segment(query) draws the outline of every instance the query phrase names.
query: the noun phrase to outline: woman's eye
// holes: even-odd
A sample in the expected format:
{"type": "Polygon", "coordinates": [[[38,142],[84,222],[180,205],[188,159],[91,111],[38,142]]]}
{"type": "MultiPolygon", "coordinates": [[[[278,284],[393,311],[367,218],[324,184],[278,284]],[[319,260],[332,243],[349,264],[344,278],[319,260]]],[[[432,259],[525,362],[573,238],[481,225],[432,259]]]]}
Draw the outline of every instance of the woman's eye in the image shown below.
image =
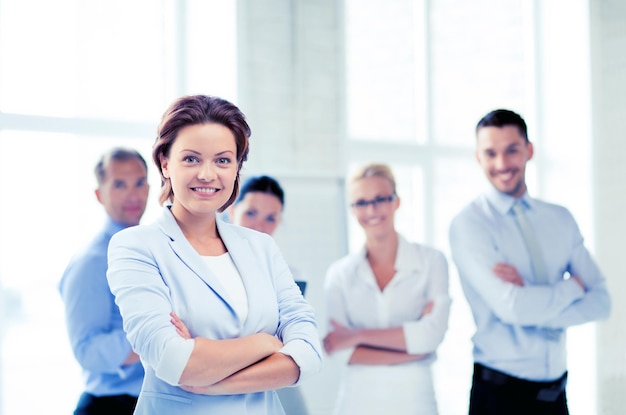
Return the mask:
{"type": "Polygon", "coordinates": [[[245,212],[245,216],[250,217],[248,218],[252,218],[256,216],[256,211],[252,211],[250,210],[245,212]]]}
{"type": "Polygon", "coordinates": [[[228,164],[232,161],[228,158],[222,157],[223,158],[218,158],[217,161],[218,164],[228,164]]]}
{"type": "Polygon", "coordinates": [[[193,163],[198,162],[198,158],[194,156],[186,156],[183,158],[183,162],[188,163],[193,163]]]}
{"type": "Polygon", "coordinates": [[[269,223],[274,223],[276,222],[276,218],[274,216],[270,216],[266,218],[266,221],[269,223]]]}

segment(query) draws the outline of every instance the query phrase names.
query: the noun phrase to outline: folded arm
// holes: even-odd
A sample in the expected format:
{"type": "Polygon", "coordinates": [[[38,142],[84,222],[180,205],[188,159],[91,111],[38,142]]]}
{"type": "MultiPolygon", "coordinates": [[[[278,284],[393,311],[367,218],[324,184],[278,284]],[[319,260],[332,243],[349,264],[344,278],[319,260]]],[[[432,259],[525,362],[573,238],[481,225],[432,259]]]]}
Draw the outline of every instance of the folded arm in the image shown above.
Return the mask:
{"type": "MultiPolygon", "coordinates": [[[[407,352],[405,333],[403,327],[397,327],[382,329],[351,329],[331,319],[332,329],[324,339],[324,347],[327,353],[331,354],[342,349],[355,348],[348,363],[353,364],[377,365],[396,364],[423,359],[427,354],[423,353],[413,354],[407,352]]],[[[434,306],[433,302],[429,302],[422,313],[422,317],[431,313],[434,306]]]]}
{"type": "MultiPolygon", "coordinates": [[[[551,319],[540,325],[546,328],[559,329],[596,320],[608,318],[610,313],[611,303],[603,275],[588,251],[584,246],[581,237],[576,241],[576,246],[573,250],[571,262],[569,269],[571,273],[569,277],[585,294],[582,298],[573,302],[551,319]]],[[[503,281],[522,288],[525,283],[513,265],[502,263],[498,263],[493,267],[494,275],[503,281]]]]}
{"type": "Polygon", "coordinates": [[[573,251],[571,263],[568,271],[571,275],[570,279],[574,280],[583,287],[585,293],[583,298],[567,307],[562,313],[547,322],[546,326],[552,328],[562,328],[574,325],[583,324],[591,321],[608,319],[611,311],[611,300],[606,283],[605,277],[587,249],[583,245],[581,237],[577,242],[573,251]]]}
{"type": "Polygon", "coordinates": [[[454,221],[450,229],[450,243],[453,258],[459,271],[460,278],[476,292],[480,298],[499,319],[506,323],[523,326],[541,326],[560,315],[567,308],[584,296],[584,292],[574,279],[559,281],[552,285],[528,285],[520,278],[503,269],[507,262],[498,248],[497,244],[485,229],[489,224],[468,220],[454,221]]]}
{"type": "MultiPolygon", "coordinates": [[[[229,351],[229,355],[235,358],[231,366],[234,370],[242,364],[238,348],[243,347],[249,347],[253,350],[256,348],[254,342],[258,342],[258,347],[263,348],[269,346],[269,350],[274,350],[269,355],[263,352],[264,356],[235,371],[230,375],[215,382],[208,383],[204,382],[206,372],[210,373],[211,369],[197,370],[198,374],[193,374],[191,370],[187,373],[187,367],[181,378],[181,387],[190,392],[211,395],[216,395],[250,393],[280,388],[294,384],[299,378],[299,368],[292,358],[276,351],[283,346],[279,340],[272,336],[275,341],[268,341],[262,337],[255,339],[251,338],[255,336],[247,336],[251,342],[231,342],[227,340],[218,342],[227,348],[236,346],[229,351]],[[199,383],[194,380],[199,379],[199,383]]],[[[198,337],[194,339],[198,348],[196,356],[192,352],[192,358],[202,359],[202,355],[218,352],[214,341],[198,337]]],[[[171,313],[171,321],[174,325],[178,334],[185,339],[191,339],[189,331],[183,322],[175,313],[171,313]]],[[[188,368],[193,366],[191,359],[188,368]]]]}
{"type": "Polygon", "coordinates": [[[210,385],[220,381],[245,368],[273,354],[282,347],[282,342],[275,337],[265,333],[259,333],[235,339],[223,340],[212,340],[199,337],[195,338],[193,350],[180,378],[179,383],[184,385],[197,386],[210,385]]]}
{"type": "Polygon", "coordinates": [[[106,263],[87,257],[79,259],[68,267],[64,275],[60,289],[60,293],[64,303],[65,319],[71,345],[75,356],[83,369],[104,373],[117,373],[121,367],[138,361],[137,355],[133,352],[124,332],[118,315],[114,313],[115,308],[114,299],[109,289],[106,278],[106,263]]]}
{"type": "Polygon", "coordinates": [[[276,389],[292,385],[298,380],[299,374],[299,368],[290,356],[279,353],[275,353],[270,356],[237,372],[230,376],[212,385],[198,386],[192,386],[182,385],[181,388],[193,393],[211,395],[226,395],[235,394],[252,393],[276,389]]]}

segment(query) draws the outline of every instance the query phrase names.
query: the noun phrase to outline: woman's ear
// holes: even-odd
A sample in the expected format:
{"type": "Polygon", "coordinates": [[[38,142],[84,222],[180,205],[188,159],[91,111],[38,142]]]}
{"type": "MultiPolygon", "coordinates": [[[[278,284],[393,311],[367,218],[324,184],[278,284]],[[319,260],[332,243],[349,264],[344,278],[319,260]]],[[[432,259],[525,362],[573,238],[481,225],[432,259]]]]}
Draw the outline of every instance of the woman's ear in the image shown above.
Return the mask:
{"type": "Polygon", "coordinates": [[[394,201],[393,201],[395,205],[395,209],[398,209],[400,207],[401,203],[401,198],[398,196],[397,195],[394,201]]]}
{"type": "Polygon", "coordinates": [[[169,179],[168,164],[168,159],[164,156],[163,155],[159,155],[160,164],[162,176],[167,179],[169,179]]]}

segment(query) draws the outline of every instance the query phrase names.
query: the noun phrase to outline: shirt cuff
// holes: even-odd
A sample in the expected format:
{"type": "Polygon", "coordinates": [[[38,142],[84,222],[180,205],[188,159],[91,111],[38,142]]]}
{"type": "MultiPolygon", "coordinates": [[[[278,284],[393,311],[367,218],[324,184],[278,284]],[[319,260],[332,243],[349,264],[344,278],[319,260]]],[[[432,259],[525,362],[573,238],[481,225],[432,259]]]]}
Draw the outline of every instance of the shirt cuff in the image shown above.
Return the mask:
{"type": "Polygon", "coordinates": [[[156,376],[171,385],[177,386],[179,385],[179,381],[192,353],[195,343],[196,342],[192,339],[175,338],[170,341],[162,354],[158,363],[155,369],[156,376]]]}
{"type": "Polygon", "coordinates": [[[574,300],[582,299],[585,295],[585,291],[574,279],[570,278],[567,279],[562,281],[566,285],[567,289],[568,292],[574,300]]]}
{"type": "Polygon", "coordinates": [[[424,339],[420,336],[423,332],[416,322],[404,322],[402,326],[404,334],[407,352],[409,354],[413,354],[424,353],[424,349],[426,348],[425,342],[428,339],[424,339]]]}
{"type": "Polygon", "coordinates": [[[305,379],[317,373],[321,368],[321,357],[309,343],[301,339],[296,339],[289,342],[282,347],[279,352],[291,357],[300,369],[300,374],[298,379],[294,386],[300,383],[305,379]]]}

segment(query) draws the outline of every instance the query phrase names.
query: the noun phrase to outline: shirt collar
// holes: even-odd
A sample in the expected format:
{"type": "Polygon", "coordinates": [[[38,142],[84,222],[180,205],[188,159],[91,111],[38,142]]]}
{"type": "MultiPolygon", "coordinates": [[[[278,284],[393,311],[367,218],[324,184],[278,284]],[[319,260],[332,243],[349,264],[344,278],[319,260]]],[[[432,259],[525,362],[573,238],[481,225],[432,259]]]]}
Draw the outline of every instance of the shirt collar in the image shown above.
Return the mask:
{"type": "Polygon", "coordinates": [[[419,271],[422,267],[422,258],[420,255],[416,255],[414,250],[411,249],[411,245],[402,235],[398,234],[398,251],[395,264],[396,271],[419,271]]]}
{"type": "Polygon", "coordinates": [[[523,194],[521,198],[517,199],[507,194],[503,193],[499,191],[493,187],[491,187],[486,191],[485,196],[489,203],[500,213],[505,216],[511,209],[515,203],[519,200],[522,202],[527,209],[532,209],[535,203],[533,199],[529,196],[528,191],[523,194]]]}
{"type": "Polygon", "coordinates": [[[112,235],[127,227],[127,226],[120,223],[114,221],[114,220],[107,216],[105,224],[104,229],[107,234],[112,235]]]}
{"type": "MultiPolygon", "coordinates": [[[[402,235],[398,233],[398,249],[394,265],[396,272],[405,271],[419,271],[422,267],[422,259],[420,255],[415,255],[415,251],[411,249],[411,245],[402,235]]],[[[363,246],[358,253],[358,258],[362,265],[367,265],[367,251],[365,246],[363,246]]]]}

